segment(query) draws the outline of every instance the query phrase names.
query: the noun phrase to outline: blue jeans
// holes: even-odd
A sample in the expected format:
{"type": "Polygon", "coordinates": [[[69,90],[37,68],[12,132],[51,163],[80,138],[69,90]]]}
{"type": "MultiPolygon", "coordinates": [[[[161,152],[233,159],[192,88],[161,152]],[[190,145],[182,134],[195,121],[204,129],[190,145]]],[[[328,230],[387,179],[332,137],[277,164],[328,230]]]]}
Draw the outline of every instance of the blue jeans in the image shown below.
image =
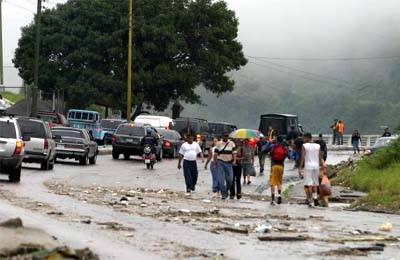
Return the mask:
{"type": "Polygon", "coordinates": [[[355,141],[352,143],[354,152],[355,153],[357,152],[360,153],[359,142],[360,141],[355,141]]]}
{"type": "Polygon", "coordinates": [[[302,154],[302,150],[301,149],[297,149],[295,152],[295,167],[300,167],[300,163],[302,154]]]}
{"type": "Polygon", "coordinates": [[[183,169],[186,186],[186,192],[195,191],[195,186],[197,182],[198,176],[197,162],[195,161],[190,161],[184,160],[183,165],[183,169]]]}
{"type": "Polygon", "coordinates": [[[220,191],[218,179],[217,169],[215,168],[213,163],[211,163],[210,166],[210,170],[212,177],[212,192],[218,192],[220,191]]]}
{"type": "Polygon", "coordinates": [[[222,197],[223,198],[229,197],[228,196],[228,191],[230,188],[232,184],[233,180],[233,172],[232,163],[222,162],[224,161],[218,161],[217,166],[218,173],[217,171],[219,186],[221,191],[222,197]]]}

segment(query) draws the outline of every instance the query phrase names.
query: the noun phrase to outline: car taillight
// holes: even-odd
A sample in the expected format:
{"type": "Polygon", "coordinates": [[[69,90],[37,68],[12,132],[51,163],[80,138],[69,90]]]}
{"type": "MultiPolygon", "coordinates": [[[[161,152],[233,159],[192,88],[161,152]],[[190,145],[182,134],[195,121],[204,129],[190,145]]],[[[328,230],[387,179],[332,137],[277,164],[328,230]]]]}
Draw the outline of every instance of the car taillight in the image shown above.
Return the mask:
{"type": "Polygon", "coordinates": [[[117,139],[115,135],[113,135],[112,138],[112,142],[116,142],[117,139]]]}
{"type": "Polygon", "coordinates": [[[171,143],[167,141],[163,144],[167,147],[171,147],[171,143]]]}
{"type": "Polygon", "coordinates": [[[23,142],[21,141],[17,141],[16,144],[15,150],[14,154],[17,155],[21,154],[23,147],[23,142]]]}
{"type": "Polygon", "coordinates": [[[197,142],[200,142],[201,140],[201,135],[199,134],[195,136],[197,137],[196,138],[197,142]]]}
{"type": "Polygon", "coordinates": [[[49,147],[48,139],[44,139],[44,148],[46,151],[49,147]]]}

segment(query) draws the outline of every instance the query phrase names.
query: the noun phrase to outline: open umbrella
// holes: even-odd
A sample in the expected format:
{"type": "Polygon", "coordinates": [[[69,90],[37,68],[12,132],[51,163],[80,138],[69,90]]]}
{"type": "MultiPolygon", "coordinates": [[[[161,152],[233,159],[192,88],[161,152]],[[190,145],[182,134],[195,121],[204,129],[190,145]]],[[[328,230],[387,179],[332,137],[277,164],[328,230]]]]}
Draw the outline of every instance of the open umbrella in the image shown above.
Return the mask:
{"type": "Polygon", "coordinates": [[[236,130],[230,134],[230,137],[234,139],[244,139],[259,138],[260,134],[261,133],[257,130],[249,129],[239,129],[237,130],[236,130]]]}

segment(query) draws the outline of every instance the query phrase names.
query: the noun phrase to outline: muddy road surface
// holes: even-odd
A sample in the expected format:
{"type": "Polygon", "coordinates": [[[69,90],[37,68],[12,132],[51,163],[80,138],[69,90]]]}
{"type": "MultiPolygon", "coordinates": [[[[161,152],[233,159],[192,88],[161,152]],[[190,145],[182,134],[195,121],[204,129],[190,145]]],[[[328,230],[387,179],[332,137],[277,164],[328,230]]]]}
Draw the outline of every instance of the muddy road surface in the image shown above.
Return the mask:
{"type": "MultiPolygon", "coordinates": [[[[68,161],[59,162],[53,171],[43,172],[35,165],[24,165],[21,184],[11,184],[5,181],[0,181],[0,220],[19,216],[26,225],[42,229],[62,243],[75,248],[88,247],[103,259],[269,259],[279,257],[290,259],[353,259],[357,257],[372,259],[400,259],[400,216],[349,211],[343,203],[332,203],[330,208],[308,208],[298,199],[291,198],[285,193],[283,204],[275,206],[269,204],[269,190],[260,189],[267,183],[267,176],[253,178],[252,184],[243,186],[243,199],[222,201],[212,198],[210,193],[211,179],[209,171],[204,170],[204,165],[199,161],[199,178],[196,193],[185,197],[184,174],[176,169],[177,160],[165,160],[155,165],[155,170],[147,170],[140,160],[113,160],[110,155],[99,156],[96,166],[83,167],[68,161]],[[393,227],[389,232],[379,231],[379,226],[389,221],[393,227]]],[[[300,183],[290,161],[285,169],[285,188],[300,183]]],[[[349,152],[330,155],[330,163],[336,163],[348,157],[349,152]]]]}

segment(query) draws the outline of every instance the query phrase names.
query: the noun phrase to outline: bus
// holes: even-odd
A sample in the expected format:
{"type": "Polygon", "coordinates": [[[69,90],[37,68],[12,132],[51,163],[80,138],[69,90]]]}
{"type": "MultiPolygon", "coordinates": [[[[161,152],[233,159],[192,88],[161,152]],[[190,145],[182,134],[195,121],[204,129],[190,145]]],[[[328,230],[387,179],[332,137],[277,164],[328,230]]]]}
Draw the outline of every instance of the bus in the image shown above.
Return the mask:
{"type": "Polygon", "coordinates": [[[96,142],[100,144],[105,144],[109,134],[107,130],[106,132],[101,126],[100,114],[96,111],[84,110],[74,109],[70,109],[67,115],[67,119],[71,127],[82,129],[86,129],[96,142]]]}

